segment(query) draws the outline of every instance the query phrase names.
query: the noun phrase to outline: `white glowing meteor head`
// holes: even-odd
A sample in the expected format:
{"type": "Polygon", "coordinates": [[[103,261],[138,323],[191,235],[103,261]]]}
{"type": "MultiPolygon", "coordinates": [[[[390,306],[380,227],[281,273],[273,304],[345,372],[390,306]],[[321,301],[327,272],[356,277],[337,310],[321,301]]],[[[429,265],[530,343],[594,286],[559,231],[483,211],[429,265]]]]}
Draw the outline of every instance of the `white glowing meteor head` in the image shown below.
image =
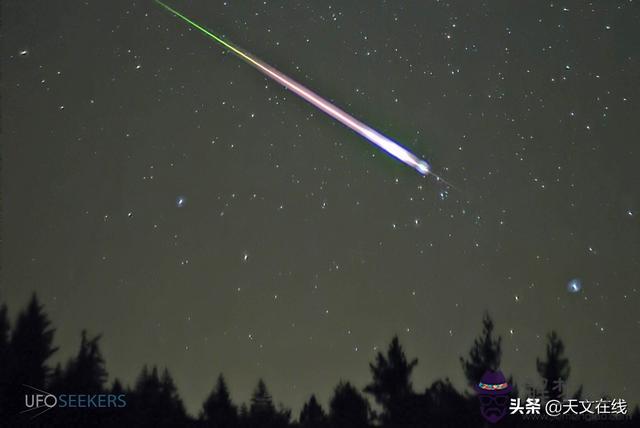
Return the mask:
{"type": "Polygon", "coordinates": [[[424,175],[428,175],[430,172],[431,171],[430,166],[427,161],[422,160],[417,163],[416,168],[420,173],[424,175]]]}

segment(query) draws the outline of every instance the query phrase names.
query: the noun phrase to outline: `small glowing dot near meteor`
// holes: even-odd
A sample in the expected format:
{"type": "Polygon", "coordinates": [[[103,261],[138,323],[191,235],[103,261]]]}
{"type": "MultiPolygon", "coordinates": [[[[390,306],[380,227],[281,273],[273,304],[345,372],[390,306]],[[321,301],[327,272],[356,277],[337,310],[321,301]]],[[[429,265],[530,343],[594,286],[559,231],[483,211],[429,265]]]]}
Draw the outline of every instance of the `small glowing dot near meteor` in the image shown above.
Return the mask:
{"type": "Polygon", "coordinates": [[[567,285],[567,290],[571,293],[575,293],[573,294],[580,292],[582,288],[582,284],[580,280],[581,279],[575,278],[569,281],[567,285]]]}
{"type": "Polygon", "coordinates": [[[272,67],[235,46],[166,4],[159,0],[155,0],[156,3],[188,24],[207,36],[251,65],[266,76],[275,81],[342,124],[363,137],[376,146],[398,160],[411,167],[424,176],[432,175],[439,181],[443,182],[449,186],[454,187],[433,172],[428,162],[420,158],[401,145],[368,126],[304,86],[272,67]]]}

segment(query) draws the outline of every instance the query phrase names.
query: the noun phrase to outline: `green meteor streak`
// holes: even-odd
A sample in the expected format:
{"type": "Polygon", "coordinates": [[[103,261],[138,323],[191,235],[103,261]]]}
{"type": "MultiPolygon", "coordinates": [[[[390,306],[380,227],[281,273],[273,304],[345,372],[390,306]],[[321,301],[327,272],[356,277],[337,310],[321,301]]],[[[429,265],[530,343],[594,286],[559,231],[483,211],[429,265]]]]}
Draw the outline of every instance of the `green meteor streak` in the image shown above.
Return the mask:
{"type": "Polygon", "coordinates": [[[190,25],[203,33],[226,48],[238,55],[242,58],[256,66],[260,65],[253,59],[242,51],[223,39],[182,14],[178,11],[172,8],[166,4],[159,0],[153,0],[158,4],[184,21],[190,25]]]}

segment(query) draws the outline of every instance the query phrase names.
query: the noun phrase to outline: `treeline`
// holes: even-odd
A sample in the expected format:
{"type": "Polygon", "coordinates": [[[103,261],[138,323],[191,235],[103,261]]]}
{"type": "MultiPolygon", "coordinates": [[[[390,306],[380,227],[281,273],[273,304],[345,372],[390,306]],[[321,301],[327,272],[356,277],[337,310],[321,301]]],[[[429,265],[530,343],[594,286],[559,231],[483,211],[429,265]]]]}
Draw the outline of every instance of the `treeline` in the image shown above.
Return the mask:
{"type": "MultiPolygon", "coordinates": [[[[327,409],[323,408],[314,395],[310,395],[298,416],[294,417],[289,409],[275,405],[266,385],[262,380],[258,381],[249,403],[238,406],[232,402],[223,374],[217,378],[197,417],[187,414],[169,370],[145,366],[132,386],[125,386],[117,379],[107,385],[108,373],[99,346],[100,336],[90,337],[83,330],[79,351],[64,365],[49,366],[48,360],[58,350],[54,345],[54,329],[35,294],[25,309],[20,312],[12,329],[5,304],[0,309],[0,427],[112,427],[275,428],[347,428],[474,427],[487,426],[480,414],[478,400],[474,393],[457,390],[448,379],[438,380],[422,391],[416,391],[412,384],[412,372],[418,363],[418,359],[408,359],[397,337],[393,338],[385,353],[379,352],[370,366],[372,381],[361,390],[347,381],[342,381],[335,387],[327,409]],[[102,408],[25,408],[25,394],[46,393],[55,394],[110,394],[111,399],[124,396],[127,406],[102,408]]],[[[485,371],[499,369],[502,352],[501,337],[494,335],[494,325],[488,314],[483,319],[482,332],[474,342],[467,357],[460,357],[461,366],[469,385],[476,385],[485,371]]],[[[570,396],[557,385],[567,382],[570,372],[569,360],[564,356],[564,345],[556,333],[552,332],[548,337],[546,356],[535,361],[545,397],[560,399],[581,398],[581,388],[570,396]]],[[[498,426],[582,426],[587,419],[572,421],[536,421],[517,416],[508,416],[499,422],[498,426]]],[[[589,427],[608,426],[640,426],[640,410],[630,408],[627,420],[589,422],[589,427]]],[[[516,387],[511,396],[519,396],[516,387]]]]}

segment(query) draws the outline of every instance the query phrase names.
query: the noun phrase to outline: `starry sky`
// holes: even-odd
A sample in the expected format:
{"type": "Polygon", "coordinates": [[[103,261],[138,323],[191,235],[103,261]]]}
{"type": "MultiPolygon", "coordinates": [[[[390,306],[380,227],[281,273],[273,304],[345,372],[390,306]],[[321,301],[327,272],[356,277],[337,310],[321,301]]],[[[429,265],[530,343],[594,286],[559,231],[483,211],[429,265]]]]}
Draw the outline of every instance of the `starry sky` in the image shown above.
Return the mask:
{"type": "Polygon", "coordinates": [[[409,355],[421,359],[413,378],[417,390],[447,376],[460,388],[465,384],[458,357],[466,354],[480,331],[483,311],[489,311],[504,342],[502,369],[522,384],[536,379],[535,358],[543,355],[547,332],[558,330],[572,367],[570,385],[584,384],[587,398],[618,397],[640,402],[640,244],[639,151],[640,7],[636,1],[585,2],[351,1],[294,1],[174,0],[169,4],[340,106],[346,111],[425,158],[457,188],[421,176],[266,77],[150,1],[5,0],[3,6],[2,116],[3,270],[2,297],[14,316],[35,290],[56,327],[57,360],[65,360],[77,350],[81,329],[104,334],[101,344],[110,374],[131,384],[145,362],[169,367],[190,412],[195,413],[221,371],[226,375],[235,401],[246,401],[261,376],[276,399],[295,409],[314,391],[324,404],[341,377],[363,387],[370,379],[367,363],[398,334],[409,355]]]}

